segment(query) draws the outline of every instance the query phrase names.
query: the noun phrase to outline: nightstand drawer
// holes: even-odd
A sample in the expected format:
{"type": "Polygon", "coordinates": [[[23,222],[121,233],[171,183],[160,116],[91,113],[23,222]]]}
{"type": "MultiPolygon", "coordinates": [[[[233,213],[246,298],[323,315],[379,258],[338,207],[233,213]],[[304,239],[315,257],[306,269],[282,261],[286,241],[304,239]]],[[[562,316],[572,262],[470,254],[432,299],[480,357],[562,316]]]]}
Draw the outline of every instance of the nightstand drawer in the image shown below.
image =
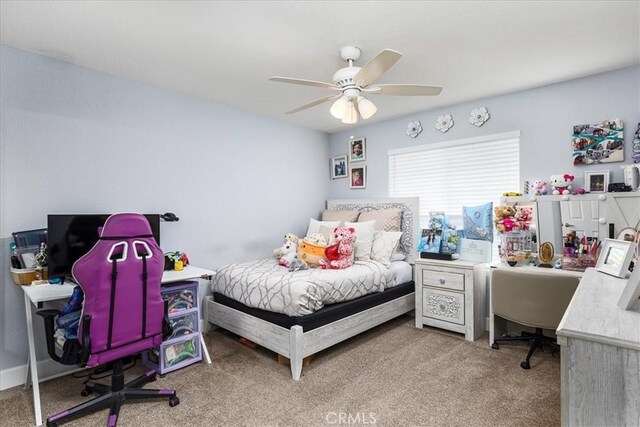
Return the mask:
{"type": "Polygon", "coordinates": [[[459,291],[464,291],[464,274],[445,272],[434,270],[422,269],[422,285],[459,291]]]}
{"type": "Polygon", "coordinates": [[[423,288],[423,316],[441,320],[461,325],[465,325],[465,295],[460,293],[438,290],[427,288],[423,288]]]}

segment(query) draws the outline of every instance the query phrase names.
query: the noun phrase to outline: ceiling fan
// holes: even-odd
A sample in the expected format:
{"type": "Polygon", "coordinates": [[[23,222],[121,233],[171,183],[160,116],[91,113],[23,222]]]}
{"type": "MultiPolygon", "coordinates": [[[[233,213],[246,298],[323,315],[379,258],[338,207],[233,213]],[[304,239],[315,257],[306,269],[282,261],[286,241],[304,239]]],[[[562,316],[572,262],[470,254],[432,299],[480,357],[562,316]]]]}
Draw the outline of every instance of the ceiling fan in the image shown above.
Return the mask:
{"type": "Polygon", "coordinates": [[[422,96],[430,96],[437,95],[442,91],[442,87],[410,84],[372,84],[389,69],[401,58],[402,54],[394,50],[385,49],[362,67],[354,66],[354,62],[359,59],[361,52],[358,47],[348,46],[341,49],[341,58],[347,62],[348,66],[340,69],[334,73],[331,83],[302,79],[274,76],[268,79],[273,81],[325,88],[336,91],[337,93],[319,99],[287,112],[287,114],[293,114],[326,102],[336,99],[330,110],[332,115],[346,124],[352,124],[357,122],[359,116],[366,120],[374,115],[377,111],[377,107],[362,94],[379,95],[422,96]]]}

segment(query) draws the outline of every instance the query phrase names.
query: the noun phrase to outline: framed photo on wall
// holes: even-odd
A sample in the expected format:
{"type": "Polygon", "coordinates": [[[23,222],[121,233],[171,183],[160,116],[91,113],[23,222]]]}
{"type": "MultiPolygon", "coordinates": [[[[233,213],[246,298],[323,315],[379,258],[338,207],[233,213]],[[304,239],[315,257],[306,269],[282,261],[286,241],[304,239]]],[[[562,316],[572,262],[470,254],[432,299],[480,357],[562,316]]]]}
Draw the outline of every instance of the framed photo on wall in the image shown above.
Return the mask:
{"type": "Polygon", "coordinates": [[[624,161],[624,130],[623,121],[619,119],[609,119],[596,124],[582,124],[573,126],[572,144],[573,146],[573,165],[581,165],[596,164],[614,162],[620,162],[624,161]]]}
{"type": "Polygon", "coordinates": [[[585,171],[585,189],[592,193],[603,193],[607,192],[609,181],[609,171],[585,171]]]}
{"type": "Polygon", "coordinates": [[[359,137],[348,140],[348,159],[349,163],[364,161],[366,160],[366,141],[364,137],[359,137]]]}
{"type": "Polygon", "coordinates": [[[350,166],[350,189],[362,189],[366,188],[366,166],[365,165],[361,166],[350,166]]]}
{"type": "Polygon", "coordinates": [[[331,175],[332,179],[336,179],[345,178],[348,176],[348,170],[347,155],[340,155],[342,156],[333,157],[331,160],[331,175]]]}

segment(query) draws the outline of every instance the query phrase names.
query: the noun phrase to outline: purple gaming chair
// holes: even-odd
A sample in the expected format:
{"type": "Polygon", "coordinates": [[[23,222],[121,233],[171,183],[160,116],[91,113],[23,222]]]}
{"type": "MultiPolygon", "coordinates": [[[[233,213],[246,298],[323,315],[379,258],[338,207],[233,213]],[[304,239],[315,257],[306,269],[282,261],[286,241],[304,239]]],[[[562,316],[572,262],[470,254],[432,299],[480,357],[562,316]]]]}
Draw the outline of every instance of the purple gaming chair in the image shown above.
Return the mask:
{"type": "MultiPolygon", "coordinates": [[[[163,253],[154,240],[148,221],[143,215],[131,213],[118,213],[110,216],[100,231],[99,240],[92,249],[77,261],[72,268],[72,275],[84,292],[84,302],[78,333],[81,364],[91,367],[113,362],[112,386],[88,382],[84,384],[83,396],[95,392],[101,395],[87,402],[47,417],[47,427],[56,426],[59,422],[91,412],[97,409],[111,406],[107,426],[116,426],[120,406],[129,400],[168,397],[170,406],[175,406],[180,402],[174,389],[152,390],[140,388],[146,383],[155,380],[156,371],[151,370],[129,383],[124,384],[123,358],[157,346],[163,341],[163,337],[171,333],[167,315],[167,308],[161,296],[161,281],[164,263],[163,253]]],[[[51,324],[46,327],[48,335],[53,329],[53,316],[48,312],[51,324]]],[[[55,350],[49,352],[54,359],[55,350]]]]}

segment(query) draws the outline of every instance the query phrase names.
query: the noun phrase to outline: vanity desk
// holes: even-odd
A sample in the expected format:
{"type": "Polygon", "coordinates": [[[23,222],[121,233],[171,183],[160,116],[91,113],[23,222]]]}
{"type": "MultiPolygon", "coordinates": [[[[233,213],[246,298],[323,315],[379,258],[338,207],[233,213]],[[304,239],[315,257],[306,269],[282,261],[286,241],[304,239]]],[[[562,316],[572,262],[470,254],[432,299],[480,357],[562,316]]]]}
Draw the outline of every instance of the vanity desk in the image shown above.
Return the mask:
{"type": "Polygon", "coordinates": [[[623,310],[616,306],[627,280],[613,277],[589,267],[585,272],[556,332],[561,349],[561,425],[566,426],[601,425],[640,426],[640,311],[623,310]]]}

